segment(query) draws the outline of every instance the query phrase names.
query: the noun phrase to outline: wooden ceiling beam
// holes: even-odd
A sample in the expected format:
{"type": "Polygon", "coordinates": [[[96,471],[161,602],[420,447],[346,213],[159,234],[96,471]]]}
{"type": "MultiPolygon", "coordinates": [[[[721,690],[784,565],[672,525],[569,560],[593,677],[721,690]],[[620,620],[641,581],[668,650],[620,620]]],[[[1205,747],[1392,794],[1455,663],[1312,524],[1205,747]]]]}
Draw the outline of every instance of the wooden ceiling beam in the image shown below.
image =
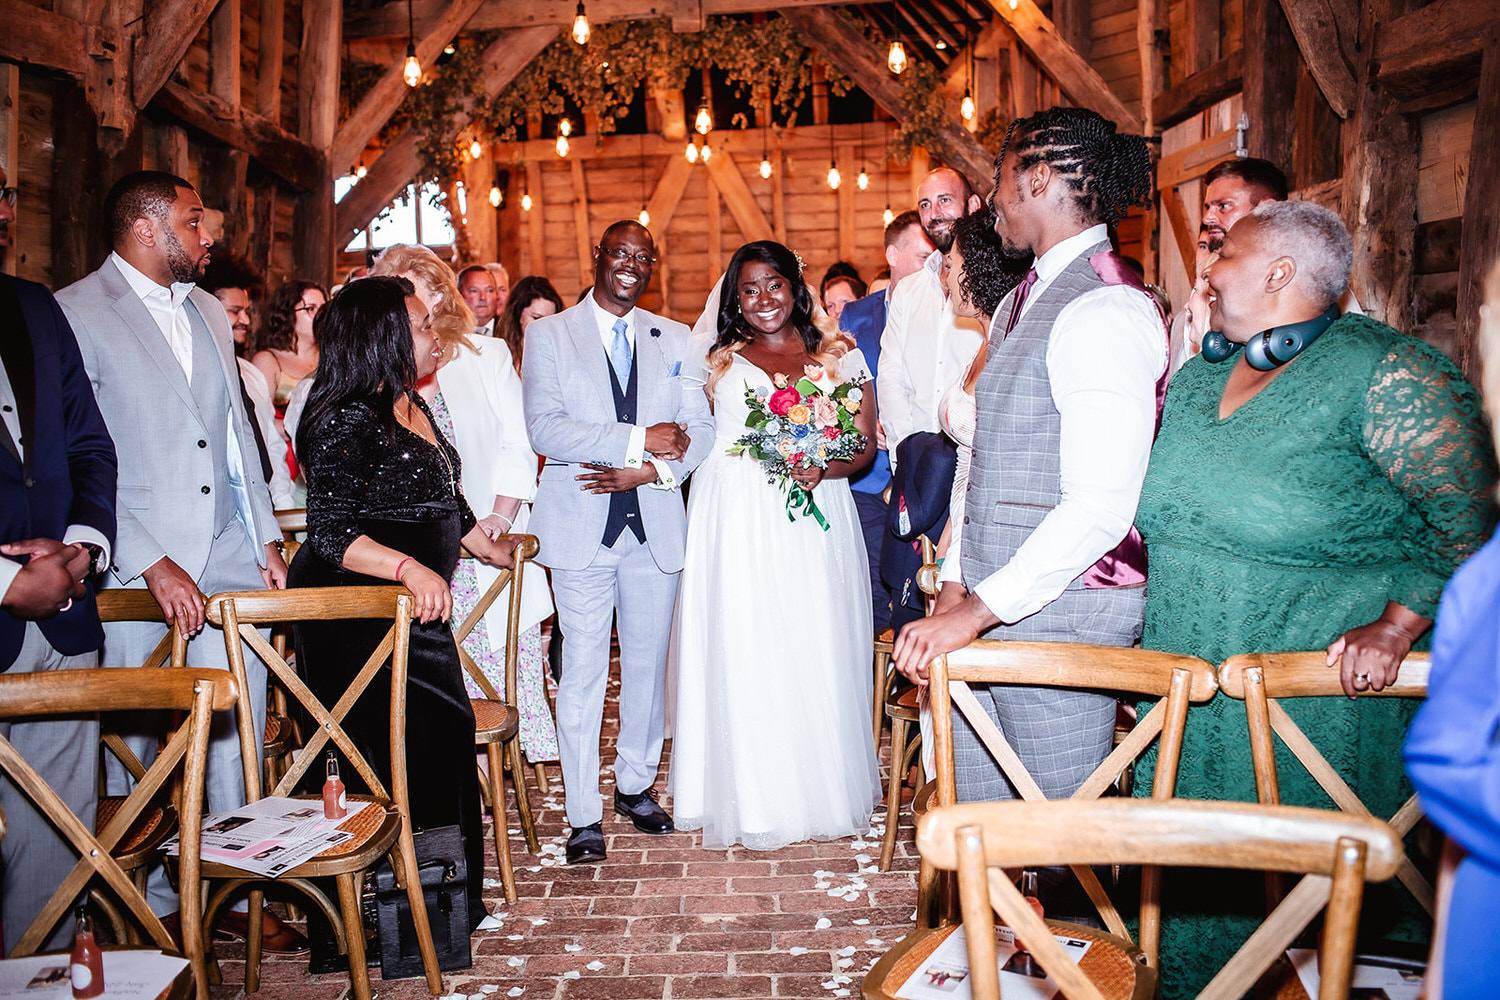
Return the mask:
{"type": "MultiPolygon", "coordinates": [[[[400,191],[417,177],[421,163],[416,133],[408,126],[370,165],[366,176],[336,207],[335,245],[343,246],[393,200],[400,191]]],[[[508,32],[497,39],[481,53],[479,77],[484,83],[485,99],[494,99],[529,62],[558,36],[557,26],[539,26],[508,32]]],[[[453,116],[450,127],[454,137],[469,123],[473,109],[467,105],[453,116]]]]}
{"type": "Polygon", "coordinates": [[[183,124],[225,145],[248,152],[263,168],[299,190],[312,190],[320,183],[325,172],[320,151],[261,116],[235,107],[211,95],[195,92],[169,79],[152,100],[152,106],[178,119],[183,124]]]}
{"type": "MultiPolygon", "coordinates": [[[[750,241],[774,238],[774,229],[762,212],[741,171],[727,150],[716,149],[714,154],[706,163],[707,172],[713,180],[745,240],[750,241]]],[[[682,162],[686,163],[685,157],[678,157],[682,162]]]]}
{"type": "Polygon", "coordinates": [[[163,0],[146,11],[144,29],[138,40],[132,66],[132,95],[137,109],[143,109],[149,103],[181,62],[216,5],[217,0],[163,0]]]}
{"type": "Polygon", "coordinates": [[[1331,108],[1341,119],[1347,117],[1355,102],[1356,82],[1353,69],[1354,47],[1351,33],[1358,20],[1357,0],[1279,0],[1304,62],[1331,108]]]}
{"type": "MultiPolygon", "coordinates": [[[[130,32],[110,22],[105,12],[87,4],[60,5],[56,13],[28,4],[11,4],[6,12],[5,31],[0,33],[0,61],[32,66],[65,74],[80,83],[89,106],[105,129],[118,130],[117,138],[130,131],[136,110],[128,95],[130,32]]],[[[104,145],[113,145],[106,137],[104,145]]]]}
{"type": "MultiPolygon", "coordinates": [[[[403,101],[409,89],[403,78],[404,58],[389,60],[386,70],[339,128],[330,153],[330,167],[335,174],[340,174],[353,167],[370,142],[403,101]]],[[[416,46],[418,62],[424,67],[431,67],[439,55],[483,4],[484,0],[449,0],[435,19],[423,21],[416,46]]]]}
{"type": "Polygon", "coordinates": [[[1154,124],[1157,130],[1165,130],[1205,110],[1214,104],[1241,91],[1243,84],[1243,50],[1236,50],[1228,56],[1157,94],[1153,102],[1154,124]]]}
{"type": "MultiPolygon", "coordinates": [[[[901,87],[886,65],[886,54],[876,49],[856,26],[834,12],[820,7],[786,7],[782,12],[826,58],[854,81],[877,104],[897,118],[902,112],[901,87]]],[[[955,120],[941,127],[931,150],[948,164],[963,173],[977,190],[988,191],[993,182],[993,157],[955,120]]]]}
{"type": "Polygon", "coordinates": [[[1404,98],[1421,98],[1433,91],[1450,89],[1456,76],[1479,76],[1480,57],[1495,22],[1494,0],[1437,0],[1432,4],[1378,26],[1374,43],[1373,60],[1376,80],[1395,95],[1404,98]]]}
{"type": "MultiPolygon", "coordinates": [[[[549,25],[566,27],[571,25],[576,14],[577,0],[530,0],[526,3],[500,2],[484,4],[468,25],[469,30],[477,31],[549,25]]],[[[598,24],[627,20],[672,19],[674,30],[680,31],[697,23],[699,4],[690,0],[588,0],[587,11],[591,23],[598,24]]],[[[385,4],[363,11],[350,11],[346,20],[346,36],[352,38],[395,36],[405,37],[408,28],[405,4],[385,4]]],[[[701,11],[704,18],[716,15],[779,11],[787,4],[770,0],[703,0],[701,11]]],[[[418,23],[425,23],[440,12],[447,0],[413,0],[413,13],[418,23]]],[[[795,0],[800,7],[843,3],[847,0],[795,0]]]]}
{"type": "Polygon", "coordinates": [[[1056,27],[1031,0],[986,0],[993,10],[1009,24],[1039,67],[1078,105],[1094,110],[1113,121],[1124,132],[1141,133],[1143,126],[1140,116],[1125,105],[1093,67],[1060,36],[1056,27]]]}

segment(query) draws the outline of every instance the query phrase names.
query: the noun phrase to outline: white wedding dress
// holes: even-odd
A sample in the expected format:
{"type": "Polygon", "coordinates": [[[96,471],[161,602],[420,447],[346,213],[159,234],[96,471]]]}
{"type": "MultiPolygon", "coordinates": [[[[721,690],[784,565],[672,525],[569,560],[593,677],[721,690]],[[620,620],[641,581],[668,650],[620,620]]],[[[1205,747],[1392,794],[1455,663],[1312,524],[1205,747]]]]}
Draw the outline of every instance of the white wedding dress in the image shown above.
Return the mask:
{"type": "MultiPolygon", "coordinates": [[[[788,521],[784,495],[753,458],[726,454],[746,427],[746,385],[771,391],[771,378],[737,355],[713,393],[717,434],[713,450],[692,477],[689,495],[686,552],[668,658],[669,704],[674,726],[669,784],[675,823],[679,829],[701,829],[704,847],[724,848],[737,843],[763,851],[806,840],[829,840],[865,832],[881,793],[871,733],[872,626],[867,565],[857,512],[846,479],[825,479],[812,493],[830,528],[825,532],[811,516],[788,521]]],[[[869,374],[859,351],[842,358],[840,379],[869,374]]]]}

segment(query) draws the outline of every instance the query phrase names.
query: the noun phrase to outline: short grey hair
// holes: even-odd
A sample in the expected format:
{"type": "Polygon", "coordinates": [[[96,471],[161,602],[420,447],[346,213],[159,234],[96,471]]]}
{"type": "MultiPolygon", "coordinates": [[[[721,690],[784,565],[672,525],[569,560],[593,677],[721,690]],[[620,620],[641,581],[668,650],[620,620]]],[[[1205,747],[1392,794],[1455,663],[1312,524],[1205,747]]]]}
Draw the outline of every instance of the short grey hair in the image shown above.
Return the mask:
{"type": "Polygon", "coordinates": [[[1275,257],[1291,257],[1297,264],[1297,279],[1304,291],[1325,309],[1338,301],[1347,286],[1353,262],[1352,238],[1340,217],[1328,209],[1309,201],[1263,201],[1250,212],[1259,220],[1261,246],[1275,257]]]}

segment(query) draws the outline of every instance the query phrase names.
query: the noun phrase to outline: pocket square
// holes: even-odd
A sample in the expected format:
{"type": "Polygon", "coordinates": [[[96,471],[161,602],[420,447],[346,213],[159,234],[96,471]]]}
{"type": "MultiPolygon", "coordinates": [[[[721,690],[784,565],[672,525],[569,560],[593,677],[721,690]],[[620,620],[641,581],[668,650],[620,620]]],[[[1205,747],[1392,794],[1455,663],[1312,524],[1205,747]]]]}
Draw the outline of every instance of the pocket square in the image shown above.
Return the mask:
{"type": "Polygon", "coordinates": [[[680,376],[682,364],[680,361],[673,361],[670,366],[669,375],[673,377],[680,376]]]}

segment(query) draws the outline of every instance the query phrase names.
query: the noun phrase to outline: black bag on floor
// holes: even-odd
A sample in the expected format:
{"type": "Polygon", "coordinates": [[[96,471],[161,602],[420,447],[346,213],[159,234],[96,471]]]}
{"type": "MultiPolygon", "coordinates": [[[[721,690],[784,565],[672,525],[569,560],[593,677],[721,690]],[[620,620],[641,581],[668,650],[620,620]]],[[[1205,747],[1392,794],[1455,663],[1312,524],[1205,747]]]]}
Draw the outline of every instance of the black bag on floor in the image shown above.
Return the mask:
{"type": "MultiPolygon", "coordinates": [[[[472,967],[469,928],[468,883],[463,838],[457,824],[416,832],[413,839],[419,875],[440,970],[449,971],[472,967]]],[[[388,858],[375,871],[375,898],[382,977],[388,979],[421,977],[424,973],[406,891],[398,883],[388,858]]]]}

